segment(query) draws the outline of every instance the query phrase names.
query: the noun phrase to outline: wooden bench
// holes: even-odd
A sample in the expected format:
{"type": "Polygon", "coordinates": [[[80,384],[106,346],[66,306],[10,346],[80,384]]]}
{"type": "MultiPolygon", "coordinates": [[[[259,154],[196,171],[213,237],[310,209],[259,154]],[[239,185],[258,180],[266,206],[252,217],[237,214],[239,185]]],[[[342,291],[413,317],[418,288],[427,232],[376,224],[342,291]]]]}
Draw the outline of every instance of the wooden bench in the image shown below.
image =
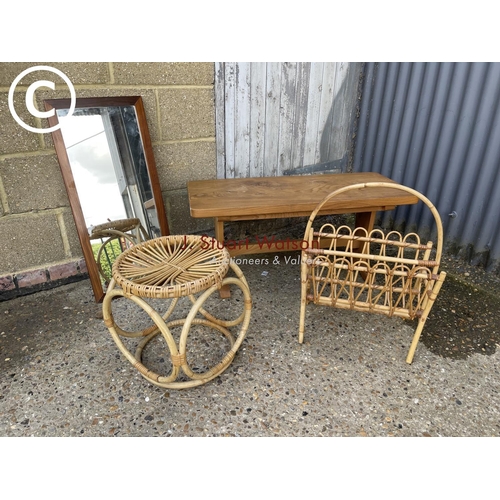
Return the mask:
{"type": "MultiPolygon", "coordinates": [[[[303,240],[288,240],[286,246],[282,241],[272,241],[268,238],[264,244],[244,241],[240,244],[229,244],[224,237],[224,222],[299,217],[309,216],[319,202],[330,193],[338,189],[359,183],[380,182],[397,183],[380,174],[370,172],[366,173],[327,174],[321,175],[226,179],[191,181],[187,183],[191,217],[199,218],[214,218],[215,232],[215,239],[225,245],[231,255],[266,253],[283,251],[300,250],[303,240]]],[[[324,205],[319,215],[326,215],[356,213],[356,226],[365,228],[369,233],[372,229],[377,211],[391,210],[400,205],[416,204],[419,199],[412,194],[392,189],[381,188],[368,194],[359,190],[350,190],[331,200],[324,205]]]]}

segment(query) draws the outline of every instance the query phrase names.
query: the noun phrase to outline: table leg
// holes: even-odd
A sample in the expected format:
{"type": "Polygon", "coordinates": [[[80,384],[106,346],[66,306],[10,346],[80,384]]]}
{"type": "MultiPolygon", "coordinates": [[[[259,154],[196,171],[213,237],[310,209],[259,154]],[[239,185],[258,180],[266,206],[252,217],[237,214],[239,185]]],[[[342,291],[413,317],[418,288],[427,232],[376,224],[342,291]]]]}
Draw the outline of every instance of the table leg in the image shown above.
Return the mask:
{"type": "MultiPolygon", "coordinates": [[[[219,220],[218,217],[214,218],[215,238],[217,241],[224,242],[224,221],[219,220]]],[[[222,298],[230,298],[230,291],[229,286],[223,286],[219,291],[219,296],[222,298]]]]}
{"type": "Polygon", "coordinates": [[[218,220],[220,219],[216,217],[215,219],[214,217],[215,237],[219,242],[224,242],[224,221],[218,220]]]}
{"type": "MultiPolygon", "coordinates": [[[[376,212],[364,212],[356,214],[356,218],[355,227],[362,227],[366,229],[368,235],[369,235],[374,225],[376,214],[376,212]]],[[[353,251],[360,252],[362,248],[362,243],[358,242],[356,246],[357,247],[353,247],[353,251]]],[[[367,277],[368,276],[366,272],[360,272],[362,279],[366,281],[367,277]]]]}
{"type": "Polygon", "coordinates": [[[366,229],[368,233],[373,229],[374,224],[376,216],[376,212],[363,212],[361,213],[357,213],[356,216],[356,227],[362,227],[366,229]]]}

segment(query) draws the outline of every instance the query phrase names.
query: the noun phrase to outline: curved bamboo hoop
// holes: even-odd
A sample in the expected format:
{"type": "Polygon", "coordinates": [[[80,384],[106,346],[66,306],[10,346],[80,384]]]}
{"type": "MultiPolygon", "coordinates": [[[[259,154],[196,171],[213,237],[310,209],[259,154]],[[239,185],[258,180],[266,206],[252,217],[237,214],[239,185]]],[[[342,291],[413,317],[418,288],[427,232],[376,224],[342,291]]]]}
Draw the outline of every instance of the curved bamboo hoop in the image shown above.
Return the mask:
{"type": "Polygon", "coordinates": [[[443,241],[443,227],[438,211],[428,198],[412,188],[387,182],[372,182],[355,184],[338,189],[324,197],[310,215],[303,238],[308,242],[308,247],[302,251],[301,268],[301,301],[299,325],[299,343],[303,342],[305,319],[305,309],[308,302],[368,312],[377,312],[390,316],[394,315],[412,319],[417,316],[419,320],[406,361],[411,363],[425,322],[446,276],[445,272],[438,273],[442,255],[443,241]],[[347,226],[342,226],[336,230],[332,224],[324,224],[318,233],[314,233],[312,226],[315,219],[325,203],[332,198],[348,191],[367,188],[389,188],[413,194],[428,207],[434,218],[437,232],[436,253],[433,260],[429,260],[433,245],[431,241],[425,245],[420,243],[420,239],[416,233],[410,233],[403,237],[398,231],[392,231],[386,235],[375,229],[368,234],[364,228],[357,228],[353,231],[347,226]],[[363,246],[360,252],[337,250],[337,239],[342,235],[350,242],[361,242],[363,246]],[[314,236],[332,238],[332,243],[329,250],[315,249],[313,244],[314,236]],[[402,252],[407,247],[423,252],[423,259],[404,258],[402,252]],[[370,243],[381,244],[383,249],[381,254],[371,254],[369,248],[370,243]],[[398,256],[392,257],[385,254],[387,246],[399,247],[398,256]],[[375,283],[375,274],[382,274],[386,276],[386,284],[382,286],[375,283]],[[329,298],[320,294],[326,290],[327,285],[337,287],[329,298]],[[313,264],[321,267],[318,275],[311,271],[313,264]],[[361,273],[368,274],[363,279],[365,283],[357,281],[361,273]],[[341,269],[347,272],[347,277],[340,278],[341,269]],[[313,294],[307,294],[313,281],[313,294]],[[332,227],[332,234],[325,233],[328,227],[332,227]],[[341,231],[343,227],[347,227],[345,236],[341,231]],[[427,286],[420,292],[423,283],[427,286]],[[412,237],[417,242],[409,242],[412,237]],[[414,282],[417,291],[411,286],[414,282]],[[377,262],[373,266],[369,262],[377,262]]]}
{"type": "MultiPolygon", "coordinates": [[[[210,321],[215,322],[227,328],[237,325],[242,321],[245,314],[245,311],[242,312],[240,316],[233,320],[218,320],[211,314],[201,307],[199,311],[206,319],[210,321]]],[[[230,261],[230,266],[231,268],[238,278],[240,280],[244,283],[247,288],[249,288],[248,284],[245,277],[238,266],[234,262],[230,261]]],[[[190,299],[194,306],[196,300],[195,295],[189,295],[190,299]]]]}
{"type": "MultiPolygon", "coordinates": [[[[236,339],[236,341],[231,343],[231,348],[224,357],[218,364],[202,374],[194,373],[186,360],[182,367],[185,374],[192,379],[199,381],[200,384],[205,383],[219,375],[230,365],[246,334],[250,322],[251,300],[249,291],[245,284],[238,278],[229,277],[223,280],[223,285],[228,285],[233,284],[239,287],[243,293],[244,297],[244,314],[240,321],[242,324],[239,334],[236,339]]],[[[213,293],[218,291],[217,286],[213,286],[200,296],[192,308],[185,321],[179,342],[179,351],[180,355],[186,357],[187,344],[189,332],[196,315],[201,308],[203,304],[213,293]]],[[[209,326],[215,328],[224,333],[223,321],[217,320],[214,322],[206,320],[201,320],[209,326]]]]}

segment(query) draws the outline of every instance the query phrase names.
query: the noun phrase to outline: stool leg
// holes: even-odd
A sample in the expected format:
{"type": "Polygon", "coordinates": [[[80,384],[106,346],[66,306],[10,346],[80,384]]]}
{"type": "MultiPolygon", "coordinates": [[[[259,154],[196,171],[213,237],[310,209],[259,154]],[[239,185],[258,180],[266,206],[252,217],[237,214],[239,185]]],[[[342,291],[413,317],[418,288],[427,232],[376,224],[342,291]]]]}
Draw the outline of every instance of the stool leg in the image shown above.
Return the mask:
{"type": "Polygon", "coordinates": [[[305,313],[307,302],[307,273],[308,275],[307,255],[302,251],[301,258],[301,302],[300,306],[299,329],[299,343],[303,343],[304,336],[305,322],[305,313]]]}
{"type": "Polygon", "coordinates": [[[129,295],[125,295],[121,289],[114,289],[107,292],[104,298],[103,305],[103,315],[104,321],[114,340],[119,349],[126,358],[141,374],[145,378],[154,384],[164,386],[178,377],[179,369],[179,364],[173,363],[172,370],[169,376],[161,376],[146,367],[136,356],[132,355],[125,345],[124,345],[118,332],[117,332],[111,308],[111,302],[114,296],[122,296],[132,301],[144,310],[151,318],[157,327],[154,332],[145,337],[148,341],[160,333],[161,333],[166,342],[170,352],[172,359],[176,359],[179,355],[176,343],[162,317],[152,307],[139,297],[129,295]]]}
{"type": "MultiPolygon", "coordinates": [[[[230,277],[223,280],[223,285],[237,285],[241,290],[244,297],[244,314],[237,319],[238,323],[242,323],[237,337],[231,348],[219,363],[204,373],[194,373],[187,362],[181,366],[185,374],[192,379],[200,380],[202,384],[205,383],[222,373],[231,363],[245,336],[249,325],[252,304],[249,290],[245,283],[238,278],[230,277]]],[[[189,331],[197,313],[201,311],[203,305],[212,294],[217,291],[217,287],[213,286],[200,295],[191,309],[184,323],[179,342],[179,354],[187,359],[187,344],[189,331]]],[[[212,316],[214,322],[206,322],[221,332],[225,325],[232,326],[236,323],[231,321],[218,320],[212,316]]]]}
{"type": "Polygon", "coordinates": [[[411,344],[406,360],[408,364],[412,363],[416,348],[424,326],[430,311],[445,279],[447,273],[443,271],[440,274],[438,279],[429,295],[429,299],[422,315],[420,319],[411,344]]]}

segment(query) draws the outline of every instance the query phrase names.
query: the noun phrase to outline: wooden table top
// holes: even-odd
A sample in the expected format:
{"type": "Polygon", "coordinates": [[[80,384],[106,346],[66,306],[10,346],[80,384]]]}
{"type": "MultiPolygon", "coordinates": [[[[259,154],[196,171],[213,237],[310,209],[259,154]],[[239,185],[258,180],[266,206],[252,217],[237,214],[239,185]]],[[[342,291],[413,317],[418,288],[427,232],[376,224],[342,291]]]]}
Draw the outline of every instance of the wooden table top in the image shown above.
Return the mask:
{"type": "MultiPolygon", "coordinates": [[[[369,172],[365,173],[326,174],[303,176],[289,176],[254,178],[221,179],[211,180],[191,181],[187,184],[191,215],[196,218],[207,217],[270,216],[274,214],[304,214],[312,212],[320,201],[328,194],[339,188],[353,184],[371,182],[384,182],[397,183],[378,173],[369,172]]],[[[334,213],[352,213],[384,210],[397,206],[417,203],[419,198],[409,193],[388,188],[380,188],[362,193],[358,190],[352,190],[335,197],[325,205],[323,212],[334,213]]]]}

